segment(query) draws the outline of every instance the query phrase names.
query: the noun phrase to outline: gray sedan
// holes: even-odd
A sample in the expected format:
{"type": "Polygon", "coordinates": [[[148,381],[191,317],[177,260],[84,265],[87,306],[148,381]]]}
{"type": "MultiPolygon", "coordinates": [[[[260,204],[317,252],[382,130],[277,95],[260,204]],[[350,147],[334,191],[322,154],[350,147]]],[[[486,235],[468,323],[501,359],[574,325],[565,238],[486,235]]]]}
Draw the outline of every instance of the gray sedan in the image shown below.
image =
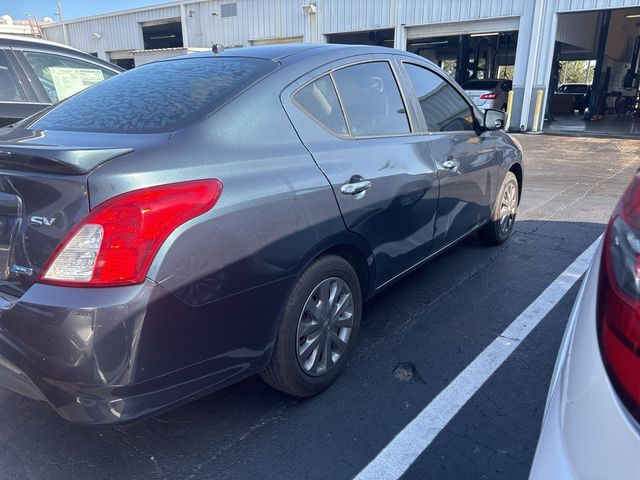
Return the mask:
{"type": "Polygon", "coordinates": [[[0,267],[0,385],[48,403],[64,418],[78,423],[105,424],[131,421],[163,411],[257,373],[278,390],[301,397],[319,393],[339,377],[356,345],[365,300],[475,231],[489,245],[504,243],[512,233],[523,182],[522,151],[500,130],[505,115],[498,111],[479,112],[460,88],[431,63],[418,56],[384,48],[330,45],[288,45],[199,54],[146,65],[99,83],[48,110],[0,131],[0,213],[2,220],[0,267]]]}

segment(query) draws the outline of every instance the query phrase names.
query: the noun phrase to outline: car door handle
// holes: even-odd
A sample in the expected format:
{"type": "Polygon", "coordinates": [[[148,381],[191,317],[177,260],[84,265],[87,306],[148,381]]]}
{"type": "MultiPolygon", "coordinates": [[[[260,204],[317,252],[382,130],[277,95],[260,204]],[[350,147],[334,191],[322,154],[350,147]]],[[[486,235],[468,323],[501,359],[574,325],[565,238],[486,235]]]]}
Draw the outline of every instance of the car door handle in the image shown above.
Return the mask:
{"type": "Polygon", "coordinates": [[[458,160],[452,159],[450,158],[443,162],[442,166],[446,169],[454,171],[459,167],[460,163],[458,160]]]}
{"type": "Polygon", "coordinates": [[[340,190],[342,194],[349,195],[354,195],[362,194],[372,186],[372,182],[365,180],[360,181],[352,182],[342,185],[340,190]]]}

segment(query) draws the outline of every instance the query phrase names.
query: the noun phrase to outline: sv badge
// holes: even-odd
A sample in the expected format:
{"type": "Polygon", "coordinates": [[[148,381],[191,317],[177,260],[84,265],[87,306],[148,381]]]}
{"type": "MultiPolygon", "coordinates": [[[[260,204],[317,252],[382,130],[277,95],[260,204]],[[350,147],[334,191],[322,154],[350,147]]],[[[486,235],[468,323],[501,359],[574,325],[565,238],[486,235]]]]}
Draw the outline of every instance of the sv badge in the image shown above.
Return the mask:
{"type": "Polygon", "coordinates": [[[31,225],[35,226],[39,226],[50,227],[54,224],[55,220],[55,217],[51,218],[46,217],[42,216],[32,216],[30,220],[31,225]]]}

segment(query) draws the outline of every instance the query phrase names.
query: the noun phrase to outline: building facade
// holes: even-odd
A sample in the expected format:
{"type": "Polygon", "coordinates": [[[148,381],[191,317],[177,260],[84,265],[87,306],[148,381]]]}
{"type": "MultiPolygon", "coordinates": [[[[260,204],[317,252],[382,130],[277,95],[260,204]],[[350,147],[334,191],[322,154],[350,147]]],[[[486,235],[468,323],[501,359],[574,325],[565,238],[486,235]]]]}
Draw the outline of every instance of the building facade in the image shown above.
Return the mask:
{"type": "MultiPolygon", "coordinates": [[[[607,31],[613,31],[609,11],[640,7],[639,0],[204,0],[174,2],[97,16],[44,25],[43,30],[47,39],[67,44],[124,66],[134,63],[134,53],[166,48],[187,49],[209,48],[213,42],[229,48],[272,43],[303,42],[375,43],[415,52],[442,64],[448,60],[457,66],[456,80],[464,79],[472,72],[472,78],[486,78],[500,72],[501,67],[512,67],[514,100],[509,122],[512,130],[539,130],[545,115],[536,115],[536,103],[541,90],[543,110],[549,102],[548,94],[552,91],[554,67],[560,57],[597,59],[604,47],[601,41],[606,18],[607,31]]],[[[607,51],[598,65],[601,70],[609,67],[609,77],[623,77],[630,39],[621,39],[619,65],[606,66],[612,56],[607,51]]],[[[634,39],[633,24],[630,28],[629,38],[634,39]]]]}

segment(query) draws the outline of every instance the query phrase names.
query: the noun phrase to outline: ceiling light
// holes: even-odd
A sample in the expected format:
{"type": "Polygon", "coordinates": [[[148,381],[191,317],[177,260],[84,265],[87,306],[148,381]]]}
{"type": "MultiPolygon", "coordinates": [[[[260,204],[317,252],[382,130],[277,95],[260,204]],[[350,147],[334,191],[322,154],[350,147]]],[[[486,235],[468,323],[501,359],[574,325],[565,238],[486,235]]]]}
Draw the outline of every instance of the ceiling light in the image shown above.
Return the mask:
{"type": "Polygon", "coordinates": [[[631,15],[626,15],[626,18],[631,19],[640,18],[640,14],[629,14],[631,15]]]}
{"type": "Polygon", "coordinates": [[[499,32],[495,32],[491,33],[485,33],[475,34],[471,34],[470,37],[481,37],[492,36],[496,36],[500,34],[499,32]]]}

